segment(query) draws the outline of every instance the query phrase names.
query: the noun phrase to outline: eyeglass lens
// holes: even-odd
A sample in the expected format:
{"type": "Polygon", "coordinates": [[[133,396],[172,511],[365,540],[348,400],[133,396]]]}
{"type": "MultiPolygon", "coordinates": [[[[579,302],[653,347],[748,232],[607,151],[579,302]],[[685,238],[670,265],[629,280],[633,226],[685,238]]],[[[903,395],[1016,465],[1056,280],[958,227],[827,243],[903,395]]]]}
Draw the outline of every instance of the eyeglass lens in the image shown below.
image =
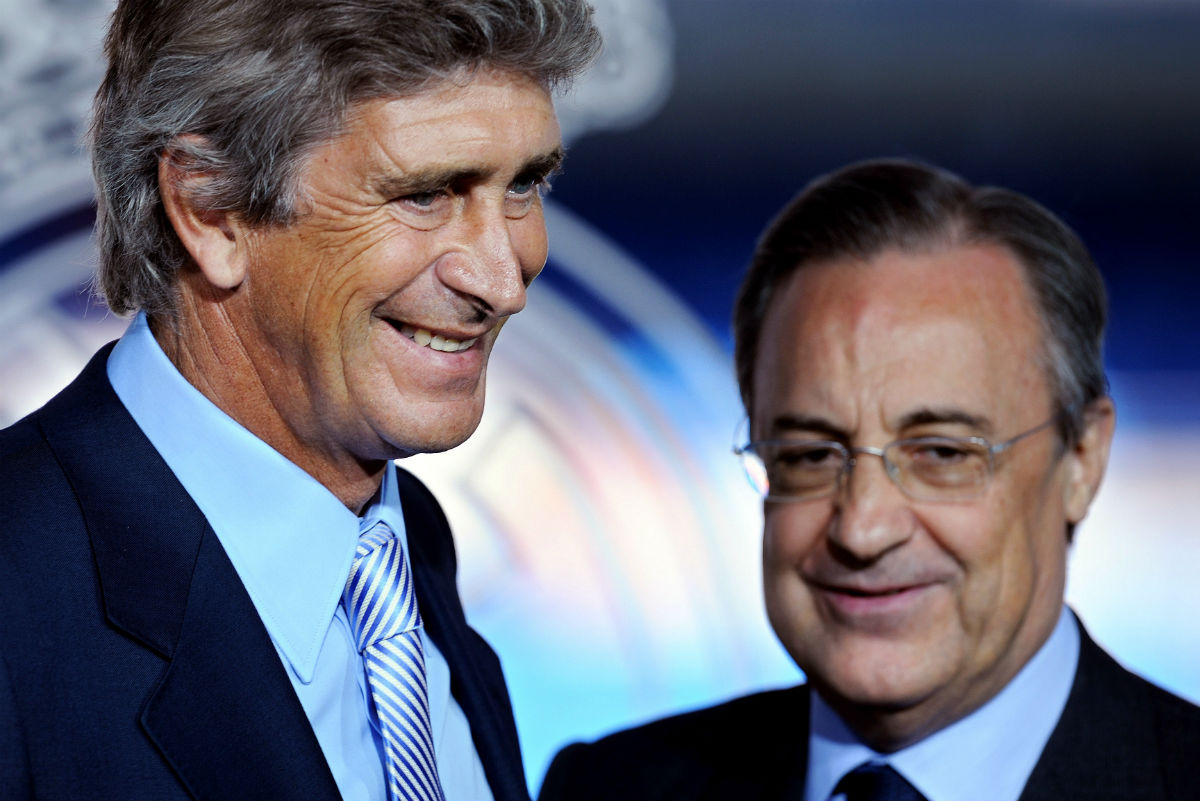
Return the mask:
{"type": "MultiPolygon", "coordinates": [[[[930,500],[951,500],[973,497],[985,487],[990,471],[990,455],[986,443],[972,439],[924,437],[894,442],[887,446],[882,454],[889,476],[911,497],[930,500]]],[[[743,462],[752,483],[764,497],[775,499],[806,499],[823,497],[833,494],[849,472],[850,453],[841,443],[813,441],[769,441],[757,443],[743,453],[743,462]]],[[[876,451],[856,449],[852,458],[856,461],[866,455],[881,455],[876,451]]]]}

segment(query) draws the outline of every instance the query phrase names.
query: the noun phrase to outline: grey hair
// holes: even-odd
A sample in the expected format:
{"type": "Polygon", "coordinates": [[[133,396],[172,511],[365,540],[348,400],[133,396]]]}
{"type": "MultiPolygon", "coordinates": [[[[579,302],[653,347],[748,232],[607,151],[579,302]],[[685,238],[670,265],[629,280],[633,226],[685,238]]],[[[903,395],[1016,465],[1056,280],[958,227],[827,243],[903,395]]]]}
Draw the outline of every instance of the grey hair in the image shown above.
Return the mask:
{"type": "Polygon", "coordinates": [[[947,171],[905,160],[875,160],[854,164],[814,180],[774,219],[761,238],[739,290],[733,317],[736,373],[746,413],[753,413],[753,380],[762,325],[776,289],[795,271],[805,266],[846,257],[867,260],[892,247],[911,253],[945,245],[992,243],[1006,247],[1020,262],[1042,325],[1043,352],[1039,355],[1060,417],[1059,430],[1064,443],[1073,445],[1082,431],[1086,406],[1107,393],[1102,351],[1107,312],[1106,294],[1102,277],[1082,241],[1065,223],[1038,203],[1016,192],[996,187],[975,188],[947,171]]]}
{"type": "Polygon", "coordinates": [[[585,0],[120,0],[104,43],[109,67],[95,98],[90,140],[97,195],[98,287],[112,310],[122,314],[142,309],[153,317],[172,318],[176,312],[176,274],[189,258],[162,208],[158,182],[159,158],[168,154],[184,172],[204,178],[190,184],[193,199],[204,209],[234,213],[250,225],[287,225],[297,214],[298,179],[309,153],[342,132],[352,106],[371,99],[407,96],[482,67],[523,74],[549,90],[561,89],[588,66],[599,52],[600,38],[585,0]]]}

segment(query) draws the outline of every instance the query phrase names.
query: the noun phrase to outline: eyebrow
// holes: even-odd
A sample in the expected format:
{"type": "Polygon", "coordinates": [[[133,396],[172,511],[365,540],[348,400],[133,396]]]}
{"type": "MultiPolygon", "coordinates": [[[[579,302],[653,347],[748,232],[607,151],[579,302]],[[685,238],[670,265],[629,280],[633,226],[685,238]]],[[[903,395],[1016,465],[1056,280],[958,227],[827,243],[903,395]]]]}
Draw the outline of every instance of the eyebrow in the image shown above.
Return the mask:
{"type": "Polygon", "coordinates": [[[993,425],[987,417],[971,413],[955,407],[922,407],[906,414],[900,418],[899,425],[900,430],[922,425],[939,424],[960,424],[985,434],[990,434],[993,430],[993,425]]]}
{"type": "Polygon", "coordinates": [[[536,175],[543,179],[557,173],[561,173],[565,157],[565,153],[561,146],[553,150],[529,160],[517,173],[518,176],[536,175]]]}
{"type": "Polygon", "coordinates": [[[844,440],[848,439],[848,432],[825,418],[807,415],[787,413],[775,417],[772,421],[770,429],[771,436],[778,436],[782,434],[804,431],[814,432],[831,438],[844,440]]]}
{"type": "MultiPolygon", "coordinates": [[[[984,434],[991,434],[994,426],[987,417],[970,413],[955,407],[921,407],[902,416],[898,422],[899,431],[923,425],[942,424],[960,424],[984,434]]],[[[819,416],[787,413],[774,418],[769,430],[772,437],[797,432],[811,432],[834,439],[848,441],[851,433],[827,419],[819,416]]]]}
{"type": "MultiPolygon", "coordinates": [[[[456,167],[446,168],[435,167],[403,174],[382,176],[371,183],[375,191],[386,197],[395,197],[439,190],[447,187],[478,182],[497,171],[493,168],[460,168],[456,167]]],[[[564,151],[560,146],[551,151],[531,158],[516,171],[516,177],[536,176],[544,179],[560,169],[564,158],[564,151]]]]}

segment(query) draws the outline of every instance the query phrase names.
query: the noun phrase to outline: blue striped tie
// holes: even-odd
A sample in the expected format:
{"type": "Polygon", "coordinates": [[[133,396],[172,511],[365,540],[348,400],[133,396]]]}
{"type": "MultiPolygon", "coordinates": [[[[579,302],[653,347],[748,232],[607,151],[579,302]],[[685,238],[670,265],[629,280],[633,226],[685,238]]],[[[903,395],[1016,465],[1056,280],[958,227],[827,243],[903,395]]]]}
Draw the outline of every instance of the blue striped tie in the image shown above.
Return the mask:
{"type": "Polygon", "coordinates": [[[385,749],[390,801],[442,801],[443,794],[437,772],[429,713],[423,649],[420,637],[421,619],[416,604],[412,579],[399,541],[385,524],[379,523],[361,535],[342,600],[365,665],[367,678],[385,749]]]}

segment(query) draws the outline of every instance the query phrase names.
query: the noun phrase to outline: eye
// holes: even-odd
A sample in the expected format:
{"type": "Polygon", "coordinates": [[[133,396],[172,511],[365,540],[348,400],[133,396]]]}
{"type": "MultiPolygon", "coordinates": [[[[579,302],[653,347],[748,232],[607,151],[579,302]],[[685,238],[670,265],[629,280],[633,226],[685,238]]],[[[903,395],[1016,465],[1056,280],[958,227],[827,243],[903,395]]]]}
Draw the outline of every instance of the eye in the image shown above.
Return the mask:
{"type": "Polygon", "coordinates": [[[986,480],[990,468],[987,446],[982,440],[932,437],[898,442],[898,450],[892,451],[896,466],[918,490],[960,490],[980,487],[986,480]]]}
{"type": "Polygon", "coordinates": [[[898,442],[900,448],[899,455],[904,462],[919,470],[953,470],[972,465],[977,462],[987,463],[986,447],[974,441],[949,438],[931,437],[898,442]]]}
{"type": "Polygon", "coordinates": [[[408,225],[421,230],[431,230],[444,224],[452,218],[455,208],[455,195],[450,188],[435,188],[409,192],[392,199],[391,204],[399,213],[399,218],[408,225]]]}
{"type": "Polygon", "coordinates": [[[541,178],[523,177],[514,181],[510,186],[508,190],[511,195],[527,195],[548,188],[548,182],[541,178]]]}
{"type": "Polygon", "coordinates": [[[550,187],[548,175],[539,172],[519,175],[509,185],[506,191],[505,202],[505,213],[509,218],[518,219],[527,215],[540,201],[550,187]]]}
{"type": "Polygon", "coordinates": [[[409,207],[419,210],[435,210],[440,202],[449,202],[449,192],[443,189],[414,192],[397,198],[397,202],[409,207]]]}
{"type": "Polygon", "coordinates": [[[845,466],[845,454],[836,442],[824,441],[777,441],[764,443],[760,446],[766,475],[766,483],[773,497],[780,498],[798,498],[818,497],[835,485],[845,466]]]}
{"type": "Polygon", "coordinates": [[[404,198],[405,201],[414,205],[425,208],[432,206],[441,195],[442,193],[429,191],[431,192],[423,192],[410,195],[404,198]]]}
{"type": "Polygon", "coordinates": [[[971,456],[973,452],[971,449],[955,443],[939,442],[921,444],[913,448],[910,453],[914,460],[934,464],[951,464],[963,461],[971,456]]]}
{"type": "Polygon", "coordinates": [[[796,443],[780,445],[775,455],[774,461],[778,466],[789,469],[821,469],[840,465],[842,459],[840,451],[828,444],[822,443],[796,443]]]}

